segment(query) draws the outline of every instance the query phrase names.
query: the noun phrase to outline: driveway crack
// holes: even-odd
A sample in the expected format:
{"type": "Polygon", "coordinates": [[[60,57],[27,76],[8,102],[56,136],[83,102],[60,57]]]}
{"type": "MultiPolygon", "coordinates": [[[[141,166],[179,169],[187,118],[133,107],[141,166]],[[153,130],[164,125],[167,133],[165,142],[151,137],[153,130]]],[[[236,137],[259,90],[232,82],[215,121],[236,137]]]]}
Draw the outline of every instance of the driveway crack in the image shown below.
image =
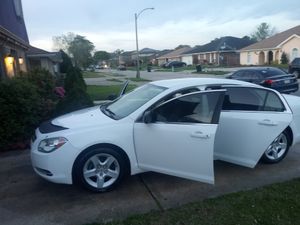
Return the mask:
{"type": "Polygon", "coordinates": [[[161,204],[158,199],[151,190],[150,188],[145,181],[141,175],[139,175],[140,180],[142,184],[143,184],[150,195],[152,199],[153,199],[157,206],[159,210],[163,212],[164,210],[163,206],[161,204]]]}

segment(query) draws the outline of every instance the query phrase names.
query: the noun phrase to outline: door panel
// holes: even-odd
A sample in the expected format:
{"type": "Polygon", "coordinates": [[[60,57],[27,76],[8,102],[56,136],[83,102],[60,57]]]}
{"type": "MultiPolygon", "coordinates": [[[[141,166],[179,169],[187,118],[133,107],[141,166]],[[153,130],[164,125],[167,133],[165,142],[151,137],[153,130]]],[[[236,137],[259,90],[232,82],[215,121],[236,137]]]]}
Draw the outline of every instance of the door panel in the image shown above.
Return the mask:
{"type": "Polygon", "coordinates": [[[213,153],[215,133],[217,128],[217,124],[199,124],[185,125],[177,124],[155,123],[150,124],[136,123],[134,129],[135,144],[139,167],[143,169],[149,170],[190,179],[210,183],[214,183],[213,158],[213,153]]]}
{"type": "Polygon", "coordinates": [[[278,112],[265,112],[261,111],[255,112],[231,111],[222,111],[220,117],[219,126],[216,134],[215,151],[215,159],[219,159],[225,161],[252,168],[255,166],[267,148],[278,135],[289,125],[292,120],[292,114],[285,112],[282,113],[278,112]]]}
{"type": "Polygon", "coordinates": [[[154,119],[153,123],[136,122],[134,126],[134,140],[138,164],[140,168],[144,169],[204,182],[209,183],[214,183],[213,159],[214,143],[216,130],[224,95],[224,91],[215,91],[199,92],[185,95],[172,99],[151,111],[154,119]]]}

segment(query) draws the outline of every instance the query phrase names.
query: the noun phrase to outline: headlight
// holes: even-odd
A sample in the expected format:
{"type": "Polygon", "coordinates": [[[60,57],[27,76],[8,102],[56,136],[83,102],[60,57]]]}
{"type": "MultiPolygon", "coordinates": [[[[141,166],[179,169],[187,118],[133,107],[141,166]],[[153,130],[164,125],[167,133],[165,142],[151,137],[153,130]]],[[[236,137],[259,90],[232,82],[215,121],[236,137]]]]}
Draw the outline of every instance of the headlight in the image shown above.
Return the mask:
{"type": "Polygon", "coordinates": [[[38,147],[38,151],[46,153],[49,153],[59,148],[67,142],[67,139],[62,137],[54,137],[56,138],[51,138],[45,139],[40,142],[38,147]]]}

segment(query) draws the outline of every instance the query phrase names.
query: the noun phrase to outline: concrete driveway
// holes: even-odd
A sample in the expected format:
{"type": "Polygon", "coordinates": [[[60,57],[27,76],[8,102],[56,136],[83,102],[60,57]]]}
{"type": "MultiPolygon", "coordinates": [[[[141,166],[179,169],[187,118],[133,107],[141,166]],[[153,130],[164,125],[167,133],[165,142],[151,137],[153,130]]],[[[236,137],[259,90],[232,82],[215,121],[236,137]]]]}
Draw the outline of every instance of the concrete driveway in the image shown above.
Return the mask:
{"type": "Polygon", "coordinates": [[[29,151],[19,151],[1,154],[0,163],[0,223],[4,225],[34,225],[47,224],[51,225],[66,224],[74,225],[123,218],[136,213],[143,213],[152,210],[162,210],[187,203],[242,190],[246,190],[273,183],[280,182],[300,177],[300,144],[291,149],[285,160],[278,164],[272,165],[258,164],[255,169],[246,168],[218,161],[215,162],[215,185],[210,185],[155,173],[145,173],[140,175],[129,177],[115,190],[107,193],[99,194],[94,194],[74,186],[49,183],[34,174],[30,162],[29,151]]]}

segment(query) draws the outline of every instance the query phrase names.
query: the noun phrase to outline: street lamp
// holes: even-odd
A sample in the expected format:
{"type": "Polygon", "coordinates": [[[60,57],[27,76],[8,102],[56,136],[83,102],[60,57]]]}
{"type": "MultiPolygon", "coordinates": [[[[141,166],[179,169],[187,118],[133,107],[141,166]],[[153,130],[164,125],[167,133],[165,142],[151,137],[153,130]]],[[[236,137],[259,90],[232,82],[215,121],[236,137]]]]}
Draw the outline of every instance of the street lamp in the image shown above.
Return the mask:
{"type": "Polygon", "coordinates": [[[140,69],[139,54],[138,39],[138,33],[137,22],[138,18],[144,11],[149,10],[154,10],[154,8],[144,8],[144,9],[139,12],[140,13],[135,13],[135,26],[136,42],[136,50],[137,54],[136,58],[137,60],[136,67],[137,65],[136,71],[137,69],[136,78],[140,78],[140,69]]]}

